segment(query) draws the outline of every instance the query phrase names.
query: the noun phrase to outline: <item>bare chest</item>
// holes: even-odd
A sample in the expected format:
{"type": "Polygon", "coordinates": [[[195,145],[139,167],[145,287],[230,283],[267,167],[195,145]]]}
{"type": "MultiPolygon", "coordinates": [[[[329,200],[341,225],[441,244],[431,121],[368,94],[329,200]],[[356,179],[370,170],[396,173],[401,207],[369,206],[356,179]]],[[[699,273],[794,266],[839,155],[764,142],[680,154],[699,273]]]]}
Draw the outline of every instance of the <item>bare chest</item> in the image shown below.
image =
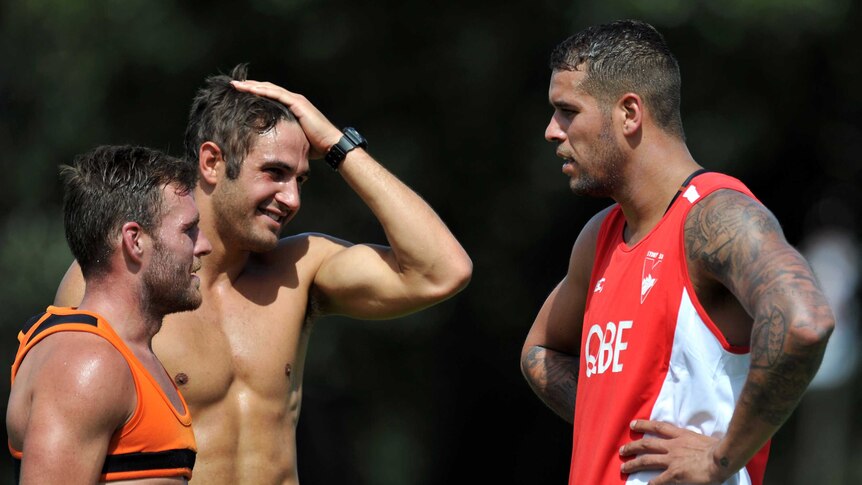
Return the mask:
{"type": "Polygon", "coordinates": [[[306,294],[285,289],[269,302],[253,301],[236,292],[205,298],[202,306],[196,311],[169,316],[153,343],[155,351],[193,409],[216,404],[238,389],[267,400],[285,399],[290,392],[298,390],[301,384],[302,365],[308,340],[308,331],[305,325],[307,300],[306,294]]]}

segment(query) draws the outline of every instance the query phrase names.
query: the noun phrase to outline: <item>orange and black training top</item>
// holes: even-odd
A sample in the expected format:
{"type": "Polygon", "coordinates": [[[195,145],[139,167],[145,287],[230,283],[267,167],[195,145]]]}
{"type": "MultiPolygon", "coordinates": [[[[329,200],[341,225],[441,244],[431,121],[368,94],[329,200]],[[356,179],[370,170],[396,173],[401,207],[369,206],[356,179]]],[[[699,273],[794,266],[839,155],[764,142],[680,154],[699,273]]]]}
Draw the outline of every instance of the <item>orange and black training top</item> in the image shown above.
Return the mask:
{"type": "MultiPolygon", "coordinates": [[[[30,319],[18,335],[19,347],[12,369],[11,376],[13,384],[20,365],[30,349],[46,337],[57,332],[72,331],[93,333],[109,341],[125,358],[133,376],[137,397],[137,406],[132,416],[111,438],[100,477],[101,481],[127,480],[145,478],[176,477],[191,478],[196,454],[196,445],[191,425],[191,418],[185,401],[177,388],[183,407],[183,415],[176,410],[157,382],[129,349],[104,318],[94,313],[68,308],[49,306],[45,312],[30,319]]],[[[20,471],[22,452],[14,449],[10,441],[9,449],[15,459],[16,471],[20,471]]]]}

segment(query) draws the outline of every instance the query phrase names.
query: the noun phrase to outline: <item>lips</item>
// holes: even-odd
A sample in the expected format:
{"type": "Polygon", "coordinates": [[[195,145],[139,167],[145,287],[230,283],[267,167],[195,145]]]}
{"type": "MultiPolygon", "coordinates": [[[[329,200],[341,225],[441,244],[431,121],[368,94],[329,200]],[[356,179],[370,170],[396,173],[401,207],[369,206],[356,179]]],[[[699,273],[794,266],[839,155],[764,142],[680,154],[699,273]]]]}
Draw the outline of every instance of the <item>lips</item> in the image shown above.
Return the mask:
{"type": "Polygon", "coordinates": [[[287,218],[288,214],[271,208],[259,207],[258,210],[261,214],[267,217],[275,222],[280,226],[287,218]]]}

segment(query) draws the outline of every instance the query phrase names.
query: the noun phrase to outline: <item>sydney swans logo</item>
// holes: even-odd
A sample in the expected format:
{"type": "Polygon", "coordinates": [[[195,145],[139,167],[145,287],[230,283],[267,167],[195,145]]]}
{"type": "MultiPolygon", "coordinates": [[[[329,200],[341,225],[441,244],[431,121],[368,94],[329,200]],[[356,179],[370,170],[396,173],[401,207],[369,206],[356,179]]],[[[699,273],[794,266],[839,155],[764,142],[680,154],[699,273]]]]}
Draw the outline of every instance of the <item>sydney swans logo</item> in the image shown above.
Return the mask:
{"type": "Polygon", "coordinates": [[[642,304],[658,280],[658,277],[653,275],[658,273],[657,269],[664,257],[663,253],[652,251],[647,251],[643,266],[642,275],[641,293],[640,300],[642,304]]]}

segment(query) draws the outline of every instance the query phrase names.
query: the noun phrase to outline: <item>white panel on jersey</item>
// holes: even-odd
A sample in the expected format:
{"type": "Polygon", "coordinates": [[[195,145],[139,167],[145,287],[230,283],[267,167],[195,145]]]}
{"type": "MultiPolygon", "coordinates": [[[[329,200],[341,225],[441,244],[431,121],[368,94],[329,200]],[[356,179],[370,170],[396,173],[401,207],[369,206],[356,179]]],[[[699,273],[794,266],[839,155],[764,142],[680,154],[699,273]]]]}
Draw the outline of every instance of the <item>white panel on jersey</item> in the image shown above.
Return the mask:
{"type": "MultiPolygon", "coordinates": [[[[667,422],[708,436],[721,437],[726,433],[735,404],[741,393],[749,368],[749,355],[729,353],[705,324],[692,303],[687,291],[683,290],[668,372],[651,414],[650,420],[667,422]]],[[[656,477],[660,473],[650,471],[630,475],[626,483],[630,485],[646,485],[649,480],[656,477]]],[[[747,470],[744,468],[722,485],[752,485],[747,470]]]]}

